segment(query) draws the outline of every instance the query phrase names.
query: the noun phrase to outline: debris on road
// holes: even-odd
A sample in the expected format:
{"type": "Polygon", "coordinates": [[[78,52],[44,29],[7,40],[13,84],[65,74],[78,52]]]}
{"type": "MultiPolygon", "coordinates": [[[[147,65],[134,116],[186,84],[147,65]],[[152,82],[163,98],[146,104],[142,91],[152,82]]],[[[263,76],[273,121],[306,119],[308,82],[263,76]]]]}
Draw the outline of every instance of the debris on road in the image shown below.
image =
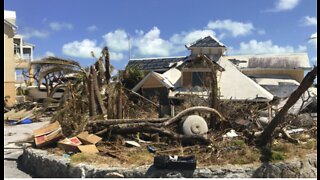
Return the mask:
{"type": "Polygon", "coordinates": [[[34,131],[33,134],[35,139],[35,143],[37,147],[42,147],[56,142],[63,137],[61,130],[61,127],[58,121],[55,122],[34,131]]]}
{"type": "Polygon", "coordinates": [[[79,138],[83,144],[95,144],[102,140],[102,138],[98,136],[93,134],[89,134],[88,131],[84,131],[86,132],[83,132],[78,135],[77,134],[77,138],[79,138]]]}
{"type": "Polygon", "coordinates": [[[196,167],[197,161],[195,156],[166,156],[160,155],[162,156],[158,156],[154,157],[154,164],[156,168],[163,169],[185,169],[192,170],[196,169],[196,167]]]}
{"type": "Polygon", "coordinates": [[[221,137],[226,138],[228,137],[229,138],[237,137],[239,135],[237,134],[236,134],[235,130],[231,129],[233,130],[231,130],[221,137]]]}
{"type": "Polygon", "coordinates": [[[81,132],[77,137],[67,138],[64,139],[58,142],[58,147],[66,152],[75,152],[94,153],[98,153],[99,151],[96,146],[95,144],[101,140],[101,139],[103,139],[98,136],[91,134],[90,134],[87,132],[81,132]]]}
{"type": "Polygon", "coordinates": [[[129,146],[141,147],[142,146],[138,143],[134,141],[125,141],[125,145],[126,144],[129,146]]]}

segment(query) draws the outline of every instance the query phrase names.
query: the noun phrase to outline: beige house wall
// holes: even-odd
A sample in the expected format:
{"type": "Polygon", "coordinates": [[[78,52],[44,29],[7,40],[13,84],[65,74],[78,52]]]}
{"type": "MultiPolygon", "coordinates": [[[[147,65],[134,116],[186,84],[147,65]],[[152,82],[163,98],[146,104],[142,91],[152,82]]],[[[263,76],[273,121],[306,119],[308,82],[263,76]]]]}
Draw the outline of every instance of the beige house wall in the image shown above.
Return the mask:
{"type": "Polygon", "coordinates": [[[8,100],[8,104],[10,105],[14,104],[16,95],[15,88],[15,68],[14,53],[14,49],[13,38],[14,34],[13,30],[9,25],[5,24],[4,25],[4,96],[11,96],[8,100]]]}
{"type": "Polygon", "coordinates": [[[154,78],[156,77],[151,76],[151,78],[150,78],[146,81],[142,87],[143,88],[153,88],[164,87],[164,85],[160,83],[157,79],[154,78]]]}
{"type": "Polygon", "coordinates": [[[304,75],[304,70],[300,69],[298,70],[288,69],[276,69],[264,70],[258,69],[254,70],[252,69],[250,70],[241,70],[244,74],[249,75],[269,75],[267,74],[274,75],[288,75],[300,83],[301,83],[302,79],[303,81],[304,75]]]}

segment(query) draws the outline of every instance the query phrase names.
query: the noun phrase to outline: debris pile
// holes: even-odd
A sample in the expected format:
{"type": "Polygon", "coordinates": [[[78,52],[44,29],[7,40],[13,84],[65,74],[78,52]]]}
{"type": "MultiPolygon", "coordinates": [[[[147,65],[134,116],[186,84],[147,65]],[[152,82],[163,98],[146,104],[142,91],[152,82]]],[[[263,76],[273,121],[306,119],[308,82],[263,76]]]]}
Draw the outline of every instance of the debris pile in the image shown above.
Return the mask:
{"type": "MultiPolygon", "coordinates": [[[[287,115],[291,106],[297,102],[299,98],[310,86],[310,77],[306,86],[303,82],[278,110],[272,103],[218,101],[217,97],[205,100],[200,98],[188,105],[183,104],[180,108],[176,105],[178,111],[162,117],[162,110],[166,108],[161,104],[161,100],[156,103],[125,88],[123,79],[126,72],[122,72],[111,82],[111,69],[108,48],[104,48],[100,57],[95,64],[86,69],[82,68],[77,62],[51,58],[38,64],[45,64],[47,69],[43,70],[41,77],[54,73],[67,74],[71,72],[76,74],[72,78],[59,85],[64,87],[64,94],[58,102],[59,106],[51,119],[51,124],[34,131],[35,144],[38,148],[57,147],[67,153],[87,152],[92,153],[102,153],[125,163],[126,159],[121,152],[126,145],[126,150],[138,149],[142,152],[154,155],[182,152],[182,154],[201,153],[205,154],[203,158],[208,160],[212,156],[220,157],[220,152],[227,151],[235,151],[246,154],[241,148],[245,146],[241,143],[221,148],[212,144],[227,143],[240,140],[248,144],[259,145],[262,136],[268,139],[263,139],[262,146],[276,138],[280,137],[293,143],[299,143],[299,141],[293,138],[290,134],[304,133],[305,129],[301,130],[299,126],[307,123],[296,121],[297,114],[287,115]],[[149,114],[146,103],[154,108],[152,113],[159,114],[157,118],[149,114]],[[138,115],[145,113],[146,117],[142,118],[138,115]],[[136,113],[130,116],[130,111],[136,113]],[[203,103],[207,106],[198,106],[203,103]],[[211,105],[215,103],[215,108],[211,105]]],[[[24,120],[31,117],[36,107],[28,111],[22,109],[17,112],[12,110],[4,115],[9,119],[24,120]]],[[[170,162],[179,161],[178,157],[173,159],[169,155],[170,162]]],[[[49,90],[50,95],[54,94],[55,88],[49,90]]],[[[176,104],[172,103],[169,107],[171,111],[176,104]]],[[[314,123],[310,123],[310,127],[314,128],[314,123]]],[[[309,100],[305,103],[310,104],[309,100]]]]}

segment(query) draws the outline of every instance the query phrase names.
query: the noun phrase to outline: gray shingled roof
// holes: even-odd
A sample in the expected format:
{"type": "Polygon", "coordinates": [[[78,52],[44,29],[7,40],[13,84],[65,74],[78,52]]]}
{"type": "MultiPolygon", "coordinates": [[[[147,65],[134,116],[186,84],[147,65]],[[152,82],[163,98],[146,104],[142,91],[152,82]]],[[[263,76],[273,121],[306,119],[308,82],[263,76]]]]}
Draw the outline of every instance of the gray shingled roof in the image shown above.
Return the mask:
{"type": "Polygon", "coordinates": [[[216,39],[210,36],[207,36],[207,37],[200,39],[193,43],[190,43],[192,44],[188,47],[226,47],[225,45],[220,42],[216,39]]]}
{"type": "Polygon", "coordinates": [[[136,67],[141,70],[147,70],[160,71],[164,71],[168,69],[169,69],[170,65],[172,65],[172,64],[180,61],[184,61],[184,59],[188,56],[183,56],[181,57],[173,57],[155,58],[149,58],[135,59],[129,60],[127,67],[136,67]]]}

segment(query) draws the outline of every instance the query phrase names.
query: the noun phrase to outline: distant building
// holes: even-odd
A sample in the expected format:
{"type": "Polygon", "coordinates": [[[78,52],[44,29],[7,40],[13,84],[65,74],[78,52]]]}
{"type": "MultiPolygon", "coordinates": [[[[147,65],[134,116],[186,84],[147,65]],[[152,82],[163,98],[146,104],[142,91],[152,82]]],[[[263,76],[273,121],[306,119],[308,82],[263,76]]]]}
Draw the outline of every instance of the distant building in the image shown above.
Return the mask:
{"type": "MultiPolygon", "coordinates": [[[[160,99],[167,97],[170,99],[176,99],[183,98],[184,95],[195,94],[207,98],[208,96],[208,88],[210,85],[210,70],[206,63],[197,58],[199,54],[205,55],[219,67],[224,69],[222,71],[218,71],[217,76],[220,100],[250,101],[261,102],[268,102],[276,98],[282,99],[286,98],[297,88],[304,77],[304,72],[311,69],[307,53],[274,54],[226,56],[227,47],[214,37],[208,36],[186,46],[187,49],[191,51],[189,56],[149,58],[141,59],[133,59],[129,60],[128,67],[135,67],[141,70],[147,71],[151,71],[145,78],[132,89],[147,97],[154,95],[161,95],[160,99]]],[[[311,96],[316,97],[315,90],[311,96]]]]}
{"type": "Polygon", "coordinates": [[[25,80],[22,75],[18,75],[18,71],[24,70],[32,74],[33,72],[33,68],[30,68],[30,62],[33,61],[33,53],[35,45],[23,41],[23,36],[16,33],[18,28],[16,24],[16,11],[10,11],[4,10],[4,97],[8,96],[8,104],[13,105],[16,101],[16,93],[17,93],[16,89],[20,87],[21,85],[25,85],[25,80]]]}

